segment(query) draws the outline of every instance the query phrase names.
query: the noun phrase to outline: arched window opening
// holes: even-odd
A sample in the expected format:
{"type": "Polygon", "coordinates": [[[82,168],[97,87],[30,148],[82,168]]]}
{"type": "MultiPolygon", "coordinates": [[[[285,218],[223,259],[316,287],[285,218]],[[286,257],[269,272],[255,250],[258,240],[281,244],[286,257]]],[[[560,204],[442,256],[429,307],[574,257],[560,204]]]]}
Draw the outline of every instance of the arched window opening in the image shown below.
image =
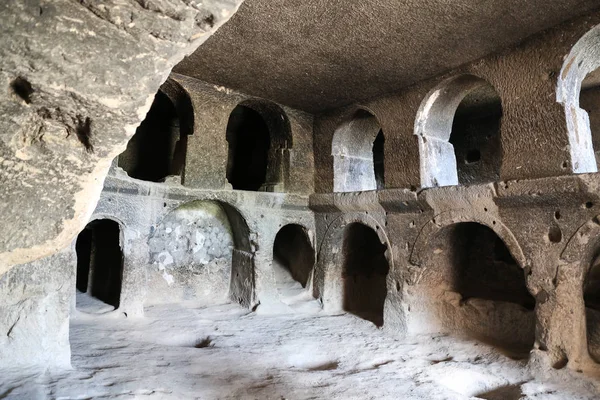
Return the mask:
{"type": "Polygon", "coordinates": [[[597,165],[600,158],[600,68],[599,68],[588,74],[582,83],[581,88],[579,102],[581,110],[582,109],[588,114],[590,131],[592,140],[592,146],[594,150],[596,165],[597,165]]]}
{"type": "Polygon", "coordinates": [[[584,300],[586,316],[587,338],[589,355],[596,361],[600,363],[600,254],[594,258],[584,282],[584,300]]]}
{"type": "Polygon", "coordinates": [[[384,144],[385,140],[384,135],[382,130],[378,133],[373,144],[373,156],[374,172],[376,184],[376,189],[381,190],[385,188],[384,169],[384,144]]]}
{"type": "Polygon", "coordinates": [[[332,153],[334,165],[334,192],[342,192],[365,191],[382,189],[384,184],[384,134],[375,116],[366,110],[358,110],[349,121],[342,124],[334,133],[332,147],[332,153]]]}
{"type": "Polygon", "coordinates": [[[76,280],[77,294],[76,305],[78,309],[92,313],[111,311],[119,307],[123,274],[123,255],[120,242],[121,237],[119,224],[111,220],[103,219],[90,222],[79,235],[76,243],[77,263],[77,273],[76,280]]]}
{"type": "Polygon", "coordinates": [[[257,191],[262,188],[266,180],[268,161],[268,156],[271,143],[269,131],[267,124],[258,112],[246,106],[237,106],[230,115],[227,130],[227,140],[229,144],[229,152],[227,170],[227,178],[234,190],[242,190],[257,191]]]}
{"type": "Polygon", "coordinates": [[[173,176],[182,175],[185,163],[187,144],[187,138],[192,128],[188,122],[180,118],[176,106],[166,94],[161,90],[156,95],[153,103],[146,117],[128,143],[126,150],[118,157],[118,166],[125,170],[130,177],[147,181],[158,182],[163,182],[167,176],[173,176]]]}
{"type": "Polygon", "coordinates": [[[524,271],[514,258],[503,240],[490,228],[479,223],[465,222],[445,227],[430,239],[428,249],[422,266],[424,273],[417,287],[413,290],[409,301],[411,309],[411,318],[418,322],[413,325],[413,330],[446,331],[486,342],[504,349],[516,356],[526,356],[533,345],[535,334],[534,298],[527,289],[524,271]]]}
{"type": "Polygon", "coordinates": [[[569,164],[573,173],[589,173],[598,171],[594,148],[598,149],[597,145],[600,141],[598,137],[598,122],[599,118],[597,108],[599,99],[598,88],[600,81],[600,58],[597,50],[600,45],[600,24],[585,34],[572,48],[570,52],[566,57],[558,77],[556,97],[558,102],[562,104],[564,108],[570,155],[570,160],[564,160],[562,164],[565,169],[569,164]]]}
{"type": "Polygon", "coordinates": [[[309,238],[306,231],[302,226],[295,224],[289,224],[280,229],[275,238],[273,250],[273,268],[279,292],[284,297],[290,297],[295,295],[302,291],[306,287],[310,280],[315,260],[315,255],[309,238]]]}
{"type": "Polygon", "coordinates": [[[386,281],[389,270],[389,264],[385,254],[387,246],[381,243],[377,233],[369,227],[359,223],[353,223],[345,227],[342,252],[343,258],[343,264],[342,275],[344,288],[343,301],[343,310],[372,322],[377,326],[383,326],[384,303],[387,293],[387,286],[386,281]]]}
{"type": "Polygon", "coordinates": [[[284,111],[278,106],[272,103],[256,101],[247,101],[236,106],[230,115],[227,127],[226,139],[229,145],[227,167],[227,179],[234,189],[238,190],[280,192],[284,191],[285,183],[289,169],[289,153],[292,146],[292,139],[290,123],[284,111]]]}
{"type": "Polygon", "coordinates": [[[415,133],[419,139],[421,187],[430,187],[491,182],[499,180],[502,157],[500,132],[502,113],[501,99],[496,91],[486,80],[470,75],[462,75],[445,81],[430,93],[422,103],[415,124],[415,133]]]}

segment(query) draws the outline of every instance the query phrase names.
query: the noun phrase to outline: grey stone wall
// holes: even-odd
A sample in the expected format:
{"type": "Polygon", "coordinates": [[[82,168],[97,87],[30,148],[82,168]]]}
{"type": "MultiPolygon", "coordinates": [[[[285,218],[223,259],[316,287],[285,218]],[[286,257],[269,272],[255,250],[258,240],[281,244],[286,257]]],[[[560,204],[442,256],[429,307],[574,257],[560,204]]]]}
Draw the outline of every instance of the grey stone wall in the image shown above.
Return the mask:
{"type": "Polygon", "coordinates": [[[564,107],[557,100],[557,88],[560,72],[567,56],[578,40],[594,26],[600,23],[600,13],[596,12],[589,15],[558,26],[533,37],[518,46],[459,67],[445,74],[416,84],[401,91],[315,116],[314,133],[315,181],[315,192],[320,193],[333,192],[334,165],[331,153],[333,136],[336,129],[349,120],[357,109],[366,109],[376,117],[385,135],[385,183],[387,188],[417,188],[421,186],[419,147],[415,133],[415,122],[420,108],[430,92],[448,78],[464,74],[470,74],[485,80],[496,90],[501,99],[503,112],[500,129],[502,160],[499,180],[522,179],[569,175],[574,171],[569,150],[569,137],[564,107]]]}
{"type": "Polygon", "coordinates": [[[190,3],[159,0],[148,3],[131,0],[87,1],[74,2],[69,0],[44,1],[17,0],[0,4],[1,34],[3,39],[0,45],[0,79],[4,92],[0,102],[0,181],[0,213],[5,219],[4,229],[0,230],[0,275],[11,266],[47,256],[67,246],[87,222],[98,200],[111,160],[121,152],[148,110],[161,83],[166,80],[173,66],[202,43],[236,11],[240,1],[219,0],[190,3]]]}
{"type": "Polygon", "coordinates": [[[232,262],[232,253],[234,248],[232,230],[227,215],[218,203],[200,201],[185,204],[168,214],[153,231],[148,240],[151,266],[148,272],[148,294],[146,304],[184,301],[189,300],[202,301],[210,303],[222,303],[227,300],[232,262]]]}
{"type": "Polygon", "coordinates": [[[49,257],[29,263],[14,266],[11,270],[0,277],[0,359],[3,366],[43,365],[48,366],[70,367],[69,322],[70,310],[74,300],[76,259],[70,247],[49,257]]]}
{"type": "MultiPolygon", "coordinates": [[[[230,189],[231,185],[227,181],[226,173],[228,154],[228,144],[226,138],[227,126],[230,114],[238,104],[246,102],[270,102],[241,94],[229,89],[209,84],[184,76],[173,74],[171,78],[186,90],[191,100],[194,112],[194,133],[188,139],[188,146],[184,185],[196,189],[230,189]]],[[[274,192],[309,194],[313,192],[313,174],[314,170],[312,152],[312,115],[279,105],[289,122],[292,139],[286,155],[289,159],[283,174],[282,187],[276,188],[274,192]]],[[[271,131],[271,136],[278,133],[271,131]]]]}

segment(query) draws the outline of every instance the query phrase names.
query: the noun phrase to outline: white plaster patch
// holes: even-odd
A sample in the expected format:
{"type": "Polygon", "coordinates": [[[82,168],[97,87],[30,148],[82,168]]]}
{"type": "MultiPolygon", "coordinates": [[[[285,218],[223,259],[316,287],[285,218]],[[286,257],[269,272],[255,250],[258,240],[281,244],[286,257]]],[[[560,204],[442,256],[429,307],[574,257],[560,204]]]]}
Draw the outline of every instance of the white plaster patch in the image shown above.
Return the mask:
{"type": "Polygon", "coordinates": [[[165,280],[170,287],[174,282],[174,279],[172,275],[170,274],[165,270],[164,270],[162,274],[162,276],[165,280]]]}
{"type": "Polygon", "coordinates": [[[159,269],[164,269],[165,266],[173,264],[173,259],[172,255],[168,252],[167,251],[163,251],[158,255],[159,269]]]}

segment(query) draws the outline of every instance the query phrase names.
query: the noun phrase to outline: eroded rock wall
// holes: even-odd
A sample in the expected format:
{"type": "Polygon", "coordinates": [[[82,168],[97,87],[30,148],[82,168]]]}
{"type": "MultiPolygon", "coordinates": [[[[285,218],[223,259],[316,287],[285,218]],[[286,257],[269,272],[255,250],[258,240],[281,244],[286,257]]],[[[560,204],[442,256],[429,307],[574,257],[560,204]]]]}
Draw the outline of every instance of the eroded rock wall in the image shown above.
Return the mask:
{"type": "Polygon", "coordinates": [[[0,275],[11,266],[52,254],[68,245],[88,220],[102,189],[103,180],[113,158],[121,152],[148,110],[159,87],[167,78],[173,66],[202,43],[235,12],[241,0],[217,0],[198,3],[167,0],[149,2],[141,1],[81,1],[59,0],[50,2],[18,0],[0,4],[0,37],[0,83],[5,87],[5,94],[0,101],[0,182],[0,214],[5,220],[0,234],[0,275]]]}
{"type": "Polygon", "coordinates": [[[38,365],[67,367],[70,365],[69,324],[70,309],[75,296],[75,277],[76,261],[75,254],[70,247],[47,258],[16,266],[0,278],[0,358],[2,366],[6,367],[37,364],[38,365]]]}
{"type": "MultiPolygon", "coordinates": [[[[500,180],[535,178],[568,175],[574,171],[569,150],[569,138],[564,108],[557,100],[557,83],[565,60],[574,45],[583,35],[600,22],[600,13],[594,12],[586,16],[563,24],[534,36],[519,45],[462,66],[437,77],[420,82],[403,90],[315,116],[315,191],[320,194],[333,191],[334,165],[331,150],[335,132],[343,123],[351,119],[357,109],[367,110],[375,116],[385,136],[385,188],[420,188],[422,181],[420,168],[419,149],[415,123],[418,114],[426,99],[438,89],[445,90],[438,85],[450,78],[462,75],[470,75],[483,79],[493,87],[501,99],[502,113],[500,124],[500,145],[503,155],[499,173],[500,180]]],[[[485,149],[480,147],[481,154],[485,157],[485,149]]]]}

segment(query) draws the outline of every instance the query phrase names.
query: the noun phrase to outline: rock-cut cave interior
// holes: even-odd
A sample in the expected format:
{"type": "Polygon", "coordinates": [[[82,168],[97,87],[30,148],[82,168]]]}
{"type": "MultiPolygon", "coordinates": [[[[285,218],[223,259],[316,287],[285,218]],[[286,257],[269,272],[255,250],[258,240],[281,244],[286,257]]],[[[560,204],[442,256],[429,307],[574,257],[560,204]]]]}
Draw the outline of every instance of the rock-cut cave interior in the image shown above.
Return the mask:
{"type": "Polygon", "coordinates": [[[0,7],[0,173],[0,399],[432,399],[600,399],[600,0],[329,0],[5,0],[0,7]]]}

